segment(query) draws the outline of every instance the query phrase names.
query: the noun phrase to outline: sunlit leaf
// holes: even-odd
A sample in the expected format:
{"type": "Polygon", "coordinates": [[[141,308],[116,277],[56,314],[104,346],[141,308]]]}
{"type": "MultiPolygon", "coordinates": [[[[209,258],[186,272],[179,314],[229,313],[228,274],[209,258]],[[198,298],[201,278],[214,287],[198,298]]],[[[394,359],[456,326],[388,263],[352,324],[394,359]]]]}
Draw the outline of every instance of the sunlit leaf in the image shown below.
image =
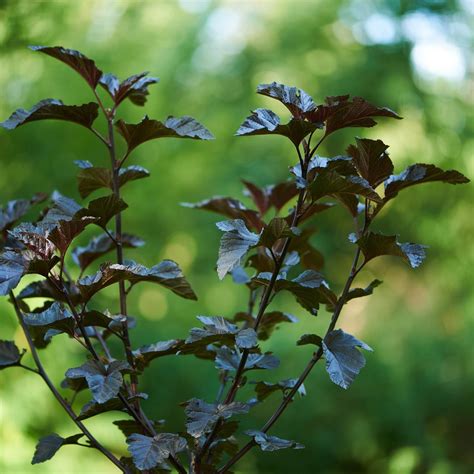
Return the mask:
{"type": "Polygon", "coordinates": [[[233,220],[220,222],[216,224],[219,229],[224,232],[220,242],[219,255],[217,263],[217,270],[219,278],[223,279],[227,273],[236,268],[240,263],[243,257],[251,247],[256,245],[259,241],[259,235],[249,231],[241,219],[235,219],[233,220]]]}
{"type": "Polygon", "coordinates": [[[132,456],[135,466],[141,470],[147,470],[155,467],[166,460],[171,454],[173,455],[186,449],[187,443],[185,439],[175,434],[165,433],[160,433],[153,437],[146,436],[135,433],[127,438],[128,449],[132,456]]]}
{"type": "Polygon", "coordinates": [[[0,254],[0,296],[5,296],[16,287],[27,270],[27,264],[21,254],[8,250],[0,254]]]}
{"type": "Polygon", "coordinates": [[[198,438],[211,430],[216,422],[220,419],[227,419],[236,414],[247,414],[250,408],[249,404],[238,402],[233,402],[229,404],[210,404],[198,399],[194,398],[186,402],[185,412],[187,419],[186,425],[187,431],[193,437],[198,438]]]}
{"type": "Polygon", "coordinates": [[[169,289],[179,296],[189,299],[196,299],[196,296],[176,263],[170,260],[165,260],[160,263],[150,268],[144,266],[128,260],[125,264],[108,264],[103,266],[96,274],[82,278],[77,282],[81,292],[85,298],[90,299],[95,293],[112,284],[125,280],[135,284],[142,281],[146,281],[159,284],[169,289]]]}
{"type": "Polygon", "coordinates": [[[121,361],[115,361],[109,364],[103,364],[95,360],[90,360],[79,367],[69,369],[66,373],[66,377],[73,379],[78,378],[84,378],[90,389],[96,402],[102,404],[116,397],[123,384],[123,379],[121,371],[128,369],[128,364],[121,361]]]}
{"type": "Polygon", "coordinates": [[[121,102],[127,98],[136,105],[142,106],[144,105],[149,94],[148,90],[148,86],[156,83],[160,80],[155,77],[147,77],[148,72],[144,72],[129,77],[121,82],[119,81],[117,77],[109,73],[101,76],[100,83],[113,99],[116,106],[118,106],[121,102]]]}
{"type": "MultiPolygon", "coordinates": [[[[287,280],[281,276],[275,281],[274,290],[277,292],[285,290],[293,294],[296,298],[299,304],[313,315],[316,315],[320,304],[330,304],[336,302],[336,297],[330,289],[321,274],[313,270],[306,270],[297,277],[291,280],[287,280]]],[[[268,286],[271,279],[271,274],[267,273],[261,273],[253,279],[254,284],[268,286]]]]}
{"type": "Polygon", "coordinates": [[[260,431],[254,430],[248,430],[244,433],[252,437],[256,444],[264,451],[274,451],[282,449],[290,448],[295,449],[304,449],[303,445],[294,441],[281,439],[275,436],[271,436],[264,433],[260,431]]]}
{"type": "Polygon", "coordinates": [[[61,332],[65,332],[72,335],[74,332],[75,322],[71,313],[59,302],[53,302],[53,304],[44,311],[24,314],[24,322],[33,329],[34,329],[38,332],[37,337],[44,337],[48,330],[53,329],[61,332]]]}
{"type": "Polygon", "coordinates": [[[361,348],[371,352],[372,350],[368,345],[351,335],[346,333],[340,329],[332,331],[326,335],[322,342],[323,351],[326,361],[326,369],[332,381],[344,389],[348,388],[365,365],[365,359],[363,355],[357,348],[361,348]]]}
{"type": "Polygon", "coordinates": [[[303,120],[293,118],[287,124],[283,125],[280,122],[280,117],[269,109],[264,109],[260,108],[253,111],[251,115],[247,117],[236,132],[236,136],[259,135],[281,135],[287,137],[297,146],[300,144],[303,138],[318,128],[322,128],[320,124],[313,123],[303,120]]]}
{"type": "MultiPolygon", "coordinates": [[[[280,363],[278,359],[270,353],[266,353],[262,354],[258,353],[249,353],[245,366],[245,370],[270,369],[278,368],[280,363]]],[[[241,354],[234,350],[225,346],[216,350],[217,355],[215,360],[217,368],[232,371],[236,370],[239,366],[241,358],[241,354]]]]}
{"type": "Polygon", "coordinates": [[[257,93],[276,99],[286,106],[295,117],[302,117],[304,113],[310,112],[316,108],[316,105],[311,96],[301,89],[273,82],[270,84],[260,84],[257,88],[257,93]]]}

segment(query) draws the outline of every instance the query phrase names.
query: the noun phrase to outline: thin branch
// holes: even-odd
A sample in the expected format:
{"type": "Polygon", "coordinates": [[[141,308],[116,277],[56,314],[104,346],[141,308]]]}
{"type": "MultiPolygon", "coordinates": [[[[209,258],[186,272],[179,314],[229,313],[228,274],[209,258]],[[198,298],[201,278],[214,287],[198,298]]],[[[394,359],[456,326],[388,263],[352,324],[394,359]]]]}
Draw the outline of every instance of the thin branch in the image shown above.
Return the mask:
{"type": "MultiPolygon", "coordinates": [[[[288,237],[285,241],[284,245],[278,260],[275,260],[275,266],[269,283],[265,289],[260,302],[259,309],[253,326],[253,330],[257,331],[266,310],[271,301],[273,290],[291,242],[291,237],[288,237]]],[[[240,387],[246,364],[250,353],[249,349],[244,349],[242,353],[238,367],[232,384],[223,403],[228,404],[233,402],[240,387]]],[[[219,419],[215,424],[209,435],[205,441],[201,449],[196,456],[195,461],[195,465],[199,468],[200,461],[209,448],[222,424],[222,419],[219,419]]],[[[294,212],[291,226],[295,228],[298,224],[299,214],[305,198],[305,191],[303,188],[299,193],[298,200],[294,212]]],[[[302,158],[298,147],[296,147],[299,159],[302,166],[302,176],[306,178],[306,169],[307,165],[302,158]]]]}
{"type": "Polygon", "coordinates": [[[81,421],[78,420],[76,415],[72,408],[60,394],[45,371],[33,342],[29,329],[24,321],[23,316],[13,292],[10,292],[10,297],[11,299],[20,324],[24,333],[33,358],[38,369],[38,372],[54,396],[72,420],[90,441],[93,446],[101,452],[123,472],[126,474],[127,470],[114,455],[97,440],[90,432],[81,421]]]}
{"type": "MultiPolygon", "coordinates": [[[[109,151],[113,176],[113,191],[116,197],[120,199],[119,170],[117,165],[113,124],[113,115],[107,115],[108,127],[108,134],[110,146],[109,151]]],[[[127,320],[122,322],[123,343],[126,354],[127,360],[133,370],[130,376],[132,393],[135,394],[138,392],[138,378],[135,372],[136,366],[132,352],[127,320]]],[[[122,224],[121,211],[115,215],[115,232],[116,246],[117,264],[123,264],[122,224]]],[[[120,311],[123,316],[127,316],[127,293],[125,289],[125,284],[122,279],[119,283],[119,291],[120,311]]],[[[139,406],[139,400],[135,404],[138,410],[139,406]]]]}
{"type": "Polygon", "coordinates": [[[18,366],[24,369],[32,372],[36,374],[40,375],[40,372],[37,370],[33,368],[27,366],[20,363],[19,362],[18,366]]]}
{"type": "MultiPolygon", "coordinates": [[[[291,402],[301,386],[316,364],[323,357],[323,351],[321,346],[313,355],[295,384],[269,419],[262,428],[261,431],[267,433],[280,417],[291,402]]],[[[351,268],[343,290],[334,310],[330,323],[326,332],[326,336],[334,330],[342,310],[347,301],[347,299],[352,283],[365,264],[365,262],[358,266],[359,259],[361,254],[361,248],[357,247],[351,268]]],[[[251,440],[234,455],[222,468],[218,470],[218,474],[223,474],[247,453],[251,449],[256,445],[255,441],[251,440]]],[[[363,233],[367,232],[370,222],[366,219],[364,223],[363,233]]],[[[366,200],[365,208],[368,205],[366,200]]]]}
{"type": "Polygon", "coordinates": [[[104,144],[105,145],[108,147],[109,145],[107,141],[97,130],[92,127],[90,129],[104,144]]]}
{"type": "Polygon", "coordinates": [[[308,156],[308,160],[312,158],[314,154],[322,143],[326,137],[326,135],[323,135],[322,137],[309,153],[308,156]]]}

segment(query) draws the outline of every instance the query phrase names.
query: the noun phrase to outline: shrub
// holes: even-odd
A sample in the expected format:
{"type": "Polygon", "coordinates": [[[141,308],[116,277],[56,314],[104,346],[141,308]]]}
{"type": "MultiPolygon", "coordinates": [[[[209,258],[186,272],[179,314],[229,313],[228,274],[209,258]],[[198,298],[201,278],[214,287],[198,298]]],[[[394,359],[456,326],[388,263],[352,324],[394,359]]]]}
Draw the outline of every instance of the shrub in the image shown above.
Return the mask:
{"type": "Polygon", "coordinates": [[[255,445],[265,451],[304,447],[298,442],[279,438],[268,433],[298,393],[305,396],[304,381],[315,365],[323,358],[331,381],[347,390],[366,362],[362,351],[373,350],[364,342],[336,327],[343,308],[352,299],[370,296],[381,281],[375,279],[366,288],[352,287],[356,278],[371,260],[386,255],[401,257],[410,267],[417,268],[425,259],[424,245],[400,242],[397,235],[387,235],[374,230],[374,220],[401,191],[413,185],[434,181],[457,184],[469,182],[459,171],[444,171],[433,165],[417,163],[397,174],[383,141],[357,138],[344,155],[326,159],[316,154],[321,143],[334,132],[349,127],[374,127],[376,117],[401,118],[392,110],[372,105],[362,98],[346,96],[328,97],[320,106],[303,90],[275,83],[259,85],[257,92],[283,103],[292,115],[287,124],[269,109],[256,109],[241,125],[236,135],[284,135],[295,147],[295,162],[287,181],[261,188],[248,181],[243,184],[256,209],[248,209],[238,199],[217,197],[185,206],[215,212],[229,219],[216,224],[222,235],[216,269],[221,280],[227,275],[248,289],[248,305],[230,319],[219,316],[198,316],[200,327],[192,328],[187,338],[161,341],[133,349],[129,333],[136,323],[127,310],[127,294],[140,282],[153,282],[183,298],[197,299],[177,263],[167,259],[150,268],[124,258],[124,249],[143,246],[141,238],[122,229],[122,214],[128,207],[122,198],[122,188],[130,182],[150,176],[144,167],[126,164],[135,149],[147,141],[167,137],[212,140],[211,132],[190,116],[169,117],[163,122],[146,117],[135,125],[116,117],[125,99],[141,107],[145,104],[150,86],[159,80],[142,72],[121,81],[112,74],[104,74],[93,61],[77,51],[56,47],[31,47],[70,66],[87,82],[96,100],[76,107],[51,99],[43,100],[29,110],[19,109],[1,125],[9,131],[33,121],[52,119],[69,121],[89,129],[105,146],[110,157],[110,168],[97,167],[88,161],[77,161],[79,194],[84,200],[97,191],[105,194],[82,205],[56,192],[8,202],[0,212],[1,247],[0,264],[0,294],[9,297],[24,332],[35,367],[23,364],[23,352],[11,341],[0,341],[0,368],[19,367],[39,374],[80,432],[65,439],[55,432],[39,440],[32,463],[48,461],[63,445],[74,444],[97,449],[123,472],[159,472],[173,468],[180,473],[225,473],[255,445]],[[153,360],[170,355],[191,355],[214,363],[219,373],[220,388],[214,403],[194,398],[183,403],[187,423],[181,434],[163,432],[160,422],[147,417],[140,403],[147,395],[139,391],[140,378],[153,360]],[[276,383],[248,380],[250,371],[277,369],[280,362],[273,353],[260,351],[259,341],[269,339],[277,325],[297,322],[294,316],[269,307],[283,290],[291,294],[302,308],[315,317],[322,306],[331,314],[325,334],[302,334],[296,345],[314,345],[312,356],[299,376],[276,383]],[[335,294],[321,273],[324,257],[310,242],[314,229],[307,224],[336,205],[343,205],[355,227],[349,239],[354,245],[354,258],[341,294],[335,294]],[[53,384],[38,356],[58,334],[65,334],[84,349],[84,364],[67,370],[60,389],[53,384]],[[115,424],[125,435],[130,456],[117,456],[89,431],[82,421],[112,410],[123,412],[115,424]],[[234,436],[239,424],[232,417],[249,413],[275,393],[282,401],[262,428],[244,432],[249,441],[240,448],[234,436]],[[112,284],[118,287],[116,314],[96,309],[96,296],[112,284]],[[96,226],[101,232],[84,247],[71,248],[74,241],[88,226],[96,226]],[[77,411],[74,394],[87,389],[93,399],[77,411]],[[32,207],[48,201],[34,221],[18,223],[32,207]],[[246,384],[255,388],[255,399],[238,401],[239,390],[246,384]],[[22,278],[30,273],[42,277],[14,293],[22,278]],[[116,263],[105,261],[94,274],[89,268],[114,250],[116,263]],[[109,348],[109,339],[118,338],[123,352],[117,359],[109,348]],[[116,133],[125,141],[126,152],[120,157],[116,151],[116,133]],[[100,112],[106,120],[106,132],[101,132],[93,126],[100,112]],[[38,296],[47,302],[35,308],[30,300],[38,296]],[[68,252],[77,267],[68,269],[68,252]],[[73,391],[73,397],[62,396],[63,390],[73,391]],[[111,106],[98,94],[102,90],[111,106]]]}

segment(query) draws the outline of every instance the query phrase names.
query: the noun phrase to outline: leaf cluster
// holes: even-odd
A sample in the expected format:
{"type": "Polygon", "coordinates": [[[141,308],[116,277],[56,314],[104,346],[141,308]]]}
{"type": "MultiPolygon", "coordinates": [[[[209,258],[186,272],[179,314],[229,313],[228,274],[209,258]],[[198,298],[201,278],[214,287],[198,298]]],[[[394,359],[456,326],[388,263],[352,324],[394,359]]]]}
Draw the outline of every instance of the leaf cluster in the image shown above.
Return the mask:
{"type": "Polygon", "coordinates": [[[129,210],[122,194],[128,184],[151,176],[141,165],[124,165],[139,145],[158,138],[185,138],[208,141],[213,135],[191,116],[169,117],[161,121],[145,116],[139,123],[129,123],[118,116],[124,100],[143,107],[156,78],[140,72],[120,81],[115,75],[102,72],[93,61],[77,51],[59,47],[35,46],[31,48],[64,63],[82,77],[91,90],[94,101],[80,105],[66,105],[59,99],[45,99],[27,110],[19,109],[0,125],[8,131],[38,120],[61,120],[85,127],[102,142],[111,161],[110,168],[99,167],[88,161],[76,161],[78,193],[85,202],[81,203],[58,192],[10,202],[0,209],[0,295],[10,297],[37,369],[23,365],[23,352],[11,341],[0,340],[0,369],[22,367],[40,375],[81,433],[64,438],[54,432],[40,439],[32,460],[33,465],[50,459],[64,446],[72,444],[99,450],[123,472],[162,472],[172,470],[200,474],[225,473],[255,445],[263,451],[304,448],[299,442],[283,439],[267,433],[298,394],[306,396],[305,380],[317,362],[323,358],[331,382],[347,390],[366,363],[363,351],[373,351],[370,346],[337,327],[343,307],[353,299],[370,296],[382,282],[377,279],[362,287],[351,286],[370,261],[383,256],[397,256],[413,268],[421,266],[426,256],[426,247],[374,229],[374,220],[402,190],[434,180],[457,185],[469,180],[456,170],[444,171],[432,164],[416,163],[397,173],[384,142],[357,137],[341,156],[325,157],[316,154],[324,140],[341,128],[373,127],[380,118],[402,118],[389,108],[376,106],[362,98],[346,95],[326,97],[320,105],[302,89],[275,83],[258,85],[257,93],[283,103],[291,116],[286,122],[270,109],[256,109],[241,123],[236,136],[281,135],[295,147],[295,163],[285,181],[262,187],[243,180],[245,202],[232,197],[215,196],[185,207],[214,212],[227,219],[216,224],[222,234],[216,266],[219,279],[229,276],[248,291],[248,304],[235,315],[198,316],[199,323],[183,338],[149,342],[134,349],[129,334],[139,319],[129,315],[126,297],[137,284],[154,283],[189,301],[198,298],[176,261],[166,260],[148,265],[124,258],[124,252],[146,244],[139,236],[122,230],[122,215],[129,210]],[[195,398],[183,402],[183,429],[177,433],[164,432],[162,420],[149,419],[140,403],[148,395],[139,391],[140,379],[156,359],[169,356],[194,356],[216,367],[220,384],[218,395],[209,394],[206,400],[195,398]],[[337,205],[347,210],[355,230],[349,237],[355,257],[342,290],[329,283],[323,272],[327,259],[315,244],[315,220],[321,225],[321,214],[337,205]],[[320,334],[303,334],[294,344],[311,349],[310,360],[299,376],[268,382],[264,371],[279,369],[281,360],[271,351],[273,331],[298,322],[300,317],[326,317],[329,312],[327,332],[320,334]],[[47,376],[39,355],[59,334],[80,345],[85,354],[81,365],[67,369],[60,388],[74,394],[66,399],[47,376]],[[126,438],[128,454],[116,455],[92,434],[81,421],[112,411],[121,417],[113,422],[126,438]],[[277,394],[281,404],[261,429],[246,430],[247,444],[239,448],[239,418],[277,394]],[[294,298],[302,315],[295,316],[270,307],[283,298],[294,298]],[[118,289],[116,309],[101,308],[101,292],[112,285],[118,289]],[[98,231],[88,242],[77,245],[77,239],[90,227],[98,231]],[[79,408],[74,396],[84,390],[91,399],[79,408]],[[100,112],[108,123],[105,132],[94,128],[100,112]],[[126,153],[118,157],[115,138],[123,139],[126,153]],[[36,280],[17,289],[26,275],[35,275],[36,280]],[[28,223],[22,221],[33,207],[36,214],[28,223]],[[42,306],[35,306],[35,298],[43,298],[42,306]],[[238,400],[245,389],[247,398],[238,400]]]}

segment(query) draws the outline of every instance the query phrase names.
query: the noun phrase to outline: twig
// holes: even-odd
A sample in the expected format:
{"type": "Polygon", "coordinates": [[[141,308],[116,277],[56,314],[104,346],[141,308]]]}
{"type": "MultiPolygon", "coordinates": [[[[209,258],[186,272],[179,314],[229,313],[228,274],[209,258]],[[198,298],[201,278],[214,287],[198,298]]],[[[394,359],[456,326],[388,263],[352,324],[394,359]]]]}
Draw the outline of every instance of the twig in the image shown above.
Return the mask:
{"type": "Polygon", "coordinates": [[[38,369],[38,373],[44,381],[54,396],[72,420],[90,441],[93,446],[101,452],[123,472],[127,474],[127,470],[114,455],[97,440],[90,432],[81,421],[78,420],[76,415],[72,408],[60,394],[45,371],[33,342],[31,335],[27,326],[23,319],[23,316],[13,292],[10,292],[10,297],[11,299],[20,324],[24,333],[33,358],[38,369]]]}

